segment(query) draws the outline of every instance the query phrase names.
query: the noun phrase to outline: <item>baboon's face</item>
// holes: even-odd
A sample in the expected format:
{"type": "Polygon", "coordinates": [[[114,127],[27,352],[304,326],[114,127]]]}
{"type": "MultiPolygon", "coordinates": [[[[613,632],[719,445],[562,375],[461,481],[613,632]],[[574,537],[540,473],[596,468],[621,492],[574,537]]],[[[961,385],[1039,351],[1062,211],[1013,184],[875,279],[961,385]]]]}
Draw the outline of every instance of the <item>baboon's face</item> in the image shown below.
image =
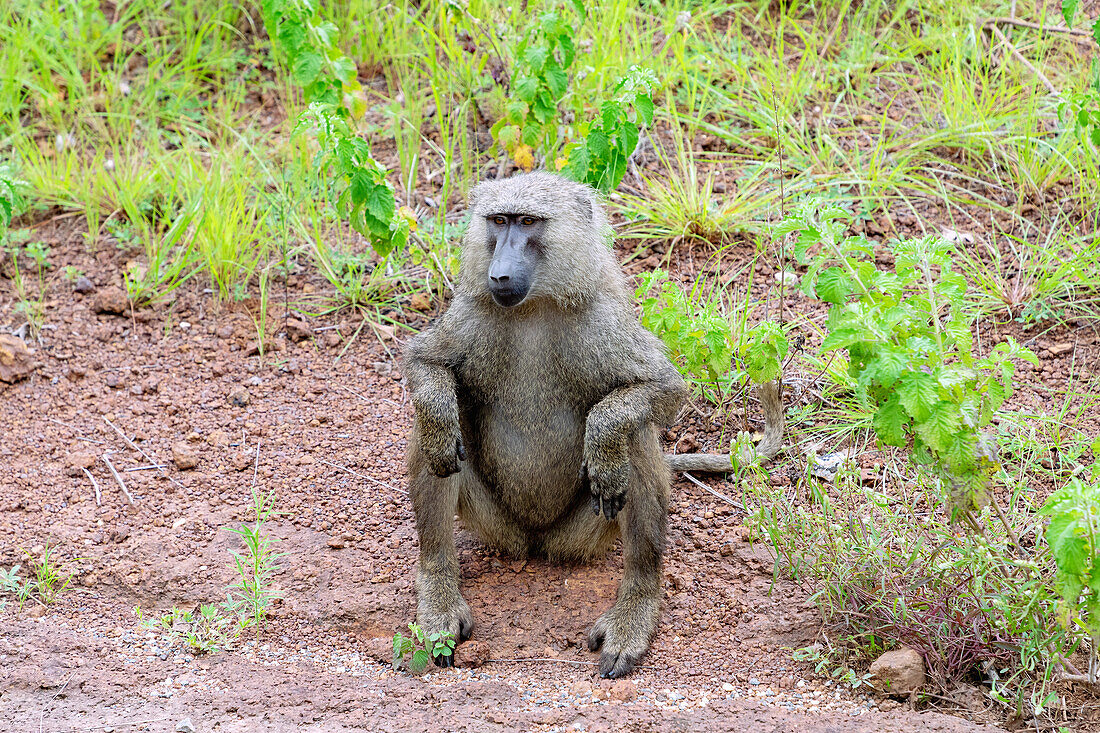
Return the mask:
{"type": "Polygon", "coordinates": [[[495,302],[502,307],[515,307],[526,298],[530,290],[536,265],[543,253],[542,237],[546,229],[546,219],[528,214],[500,212],[486,216],[487,230],[487,245],[493,253],[488,272],[488,288],[495,302]]]}

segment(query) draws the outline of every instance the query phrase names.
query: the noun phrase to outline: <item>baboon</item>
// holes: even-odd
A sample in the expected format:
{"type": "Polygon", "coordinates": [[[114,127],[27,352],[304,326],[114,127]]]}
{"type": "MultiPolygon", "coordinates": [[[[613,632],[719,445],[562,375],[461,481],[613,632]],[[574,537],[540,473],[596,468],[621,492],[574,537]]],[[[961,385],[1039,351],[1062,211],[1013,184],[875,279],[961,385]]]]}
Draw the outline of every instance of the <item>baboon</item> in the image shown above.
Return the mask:
{"type": "MultiPolygon", "coordinates": [[[[674,419],[689,391],[658,339],[641,327],[634,313],[627,284],[610,246],[611,230],[593,189],[547,173],[533,173],[479,184],[471,194],[471,218],[463,244],[461,272],[451,306],[432,327],[408,342],[404,364],[416,418],[407,449],[410,489],[419,541],[417,622],[426,633],[449,631],[460,641],[468,639],[475,624],[461,593],[453,524],[455,514],[488,544],[518,558],[533,554],[564,561],[588,561],[606,552],[620,534],[623,540],[624,573],[614,606],[597,619],[587,636],[590,651],[600,650],[599,673],[607,678],[627,675],[646,651],[657,624],[671,467],[677,470],[730,470],[730,456],[664,456],[658,433],[674,419]]],[[[453,657],[440,657],[439,664],[453,665],[453,657]]]]}

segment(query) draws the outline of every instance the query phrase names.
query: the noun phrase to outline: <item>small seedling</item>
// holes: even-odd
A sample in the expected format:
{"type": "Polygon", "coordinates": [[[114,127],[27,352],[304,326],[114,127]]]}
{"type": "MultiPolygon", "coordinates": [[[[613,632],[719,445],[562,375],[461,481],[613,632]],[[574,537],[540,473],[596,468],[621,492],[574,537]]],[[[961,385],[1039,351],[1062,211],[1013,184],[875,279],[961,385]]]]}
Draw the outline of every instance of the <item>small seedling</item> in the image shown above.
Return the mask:
{"type": "Polygon", "coordinates": [[[286,553],[274,551],[274,545],[278,540],[266,531],[264,521],[279,513],[274,509],[274,492],[263,493],[252,487],[254,523],[227,530],[240,536],[245,546],[245,553],[232,553],[238,580],[229,586],[227,604],[238,614],[241,629],[253,627],[258,637],[260,627],[270,607],[281,595],[272,588],[272,578],[279,569],[278,562],[286,553]]]}
{"type": "Polygon", "coordinates": [[[393,640],[393,669],[397,670],[405,657],[409,657],[407,665],[410,672],[414,674],[420,674],[433,659],[452,655],[456,644],[453,633],[447,632],[437,632],[427,635],[423,631],[417,624],[411,622],[408,626],[411,637],[406,637],[400,631],[395,634],[393,640]]]}

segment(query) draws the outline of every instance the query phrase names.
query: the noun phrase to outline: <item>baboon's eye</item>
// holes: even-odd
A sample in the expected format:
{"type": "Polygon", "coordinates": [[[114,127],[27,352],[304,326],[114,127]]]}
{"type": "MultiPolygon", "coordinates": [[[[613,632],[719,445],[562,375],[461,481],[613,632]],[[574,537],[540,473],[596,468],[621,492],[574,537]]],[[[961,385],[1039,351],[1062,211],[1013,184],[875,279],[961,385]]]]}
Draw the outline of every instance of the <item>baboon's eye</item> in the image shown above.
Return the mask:
{"type": "Polygon", "coordinates": [[[536,223],[536,219],[530,216],[526,216],[521,219],[521,224],[525,226],[531,226],[536,223]]]}
{"type": "Polygon", "coordinates": [[[495,225],[499,226],[503,226],[507,223],[505,217],[501,216],[496,216],[492,218],[495,225]]]}

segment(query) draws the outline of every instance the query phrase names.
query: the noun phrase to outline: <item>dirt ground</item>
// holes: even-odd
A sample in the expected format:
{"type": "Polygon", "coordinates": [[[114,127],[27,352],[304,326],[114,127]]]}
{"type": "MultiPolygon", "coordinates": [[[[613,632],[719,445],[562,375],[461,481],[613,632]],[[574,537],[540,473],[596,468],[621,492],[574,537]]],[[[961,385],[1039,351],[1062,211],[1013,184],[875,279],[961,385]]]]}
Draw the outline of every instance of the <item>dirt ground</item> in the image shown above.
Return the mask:
{"type": "MultiPolygon", "coordinates": [[[[618,551],[593,566],[561,566],[496,556],[462,530],[458,541],[465,593],[478,623],[473,640],[458,649],[459,670],[431,671],[421,678],[389,670],[392,635],[414,618],[415,528],[405,490],[404,453],[410,410],[398,360],[407,330],[381,342],[364,331],[338,359],[359,320],[347,313],[307,321],[312,333],[296,342],[279,334],[271,354],[255,355],[253,322],[243,306],[217,308],[200,283],[189,282],[171,302],[123,316],[92,313],[93,293],[81,294],[60,278],[51,287],[32,377],[0,388],[0,566],[9,567],[50,543],[76,576],[50,608],[10,604],[0,614],[0,731],[131,731],[556,730],[970,731],[1002,718],[979,701],[950,706],[970,721],[842,689],[791,658],[791,650],[815,641],[819,617],[804,591],[790,582],[772,583],[772,562],[764,547],[748,543],[738,510],[683,479],[674,484],[661,626],[642,667],[627,681],[601,681],[582,642],[590,624],[610,605],[622,570],[618,551]],[[274,490],[281,515],[268,525],[285,555],[274,584],[282,596],[257,640],[248,636],[232,651],[196,656],[142,625],[138,617],[224,599],[239,538],[226,529],[250,518],[251,489],[274,490]],[[172,461],[173,445],[182,442],[199,457],[197,468],[180,471],[172,461]],[[102,458],[105,453],[124,480],[128,498],[102,458]]],[[[122,254],[108,247],[89,255],[72,219],[59,219],[34,232],[53,247],[55,266],[77,265],[101,291],[120,282],[122,254]]],[[[1042,376],[1091,368],[1097,355],[1092,332],[1047,334],[1036,344],[1042,376]],[[1068,340],[1076,350],[1056,354],[1048,349],[1068,340]]],[[[672,432],[680,450],[715,450],[717,438],[689,418],[672,432]]],[[[313,284],[299,274],[288,282],[291,303],[313,284]]],[[[432,316],[408,311],[397,317],[422,328],[432,316]]],[[[4,290],[2,323],[14,323],[10,294],[4,290]]],[[[1024,389],[1023,404],[1045,399],[1024,389]]]]}

